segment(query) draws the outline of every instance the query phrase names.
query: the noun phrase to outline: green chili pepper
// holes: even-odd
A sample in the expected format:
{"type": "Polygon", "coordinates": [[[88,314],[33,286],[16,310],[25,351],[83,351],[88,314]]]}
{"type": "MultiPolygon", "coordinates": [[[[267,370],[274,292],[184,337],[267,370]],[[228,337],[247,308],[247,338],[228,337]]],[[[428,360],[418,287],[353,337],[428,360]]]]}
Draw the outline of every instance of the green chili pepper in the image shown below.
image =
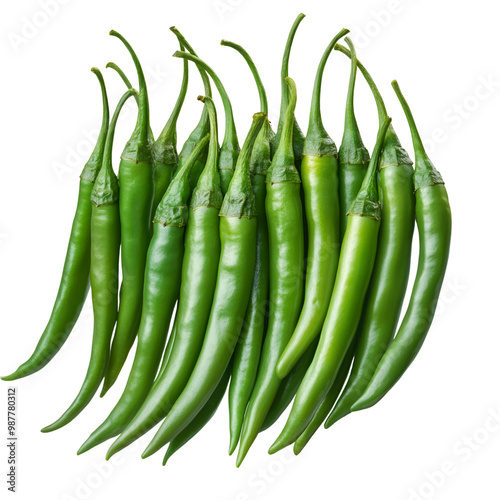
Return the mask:
{"type": "Polygon", "coordinates": [[[165,465],[171,456],[187,443],[211,420],[219,406],[223,398],[227,388],[231,374],[231,363],[226,369],[222,378],[214,391],[205,405],[189,424],[178,434],[171,440],[163,459],[163,465],[165,465]]]}
{"type": "MultiPolygon", "coordinates": [[[[204,105],[199,122],[184,144],[179,155],[178,165],[177,169],[181,168],[184,161],[191,153],[201,139],[208,133],[210,128],[208,112],[204,105]]],[[[205,153],[198,158],[192,168],[190,176],[190,184],[192,191],[196,187],[198,179],[202,172],[205,166],[207,158],[205,153]]],[[[205,71],[200,66],[196,66],[199,72],[203,82],[205,96],[212,97],[209,78],[205,71]]],[[[169,28],[176,36],[181,44],[192,54],[197,56],[197,54],[179,31],[174,27],[169,28]]]]}
{"type": "Polygon", "coordinates": [[[206,165],[191,198],[189,220],[185,237],[185,250],[182,265],[181,287],[175,327],[176,333],[170,357],[143,404],[130,423],[108,451],[108,458],[140,437],[165,417],[183,390],[188,381],[201,349],[207,326],[215,290],[220,253],[219,214],[222,198],[218,168],[218,140],[216,111],[212,100],[208,97],[204,97],[205,106],[208,110],[211,125],[209,151],[206,165]]]}
{"type": "Polygon", "coordinates": [[[136,126],[132,135],[122,153],[119,168],[120,195],[121,251],[122,279],[119,308],[116,330],[113,339],[109,363],[107,368],[101,396],[103,396],[115,382],[127,357],[136,337],[141,317],[142,299],[144,284],[144,273],[148,248],[151,237],[151,215],[154,193],[154,184],[153,161],[148,133],[149,127],[149,108],[148,95],[144,75],[139,60],[129,43],[117,32],[111,30],[110,35],[115,36],[123,42],[133,59],[138,74],[139,84],[139,108],[136,126]]]}
{"type": "Polygon", "coordinates": [[[276,396],[267,414],[259,432],[266,430],[274,424],[287,408],[295,396],[298,389],[308,369],[313,358],[318,343],[314,341],[309,347],[289,373],[281,382],[276,396]]]}
{"type": "Polygon", "coordinates": [[[102,164],[91,193],[92,212],[91,219],[91,254],[90,277],[94,318],[94,327],[91,356],[86,376],[77,397],[61,417],[52,424],[42,429],[42,432],[50,432],[60,428],[72,421],[90,402],[97,390],[104,376],[108,360],[112,333],[116,322],[118,305],[118,276],[120,243],[119,192],[118,181],[112,167],[112,150],[115,128],[121,110],[126,100],[137,91],[129,90],[120,99],[110,124],[105,145],[102,164]]]}
{"type": "Polygon", "coordinates": [[[96,429],[82,446],[78,452],[80,454],[120,433],[132,419],[144,401],[153,384],[161,359],[173,311],[179,295],[182,262],[184,249],[184,233],[188,218],[187,202],[190,194],[189,183],[189,173],[197,157],[208,144],[209,136],[201,141],[172,181],[160,203],[154,217],[154,230],[147,256],[145,275],[142,315],[138,335],[138,345],[129,377],[122,396],[105,421],[96,429]]]}
{"type": "Polygon", "coordinates": [[[294,443],[293,451],[296,456],[301,452],[318,429],[325,420],[342,390],[349,373],[353,360],[356,345],[356,341],[353,340],[342,362],[333,384],[318,408],[310,422],[294,443]]]}
{"type": "Polygon", "coordinates": [[[101,129],[94,149],[80,176],[79,192],[77,206],[73,221],[62,275],[57,295],[50,318],[40,339],[34,351],[28,360],[19,366],[12,374],[2,377],[6,382],[28,376],[38,371],[48,364],[61,348],[69,336],[81,312],[88,293],[90,282],[90,242],[92,206],[90,200],[90,195],[96,178],[101,167],[109,120],[109,112],[107,94],[101,72],[96,68],[91,69],[99,80],[102,96],[103,113],[101,129]]]}
{"type": "MultiPolygon", "coordinates": [[[[281,74],[281,98],[279,122],[277,132],[271,145],[271,157],[273,157],[279,146],[280,141],[287,108],[290,97],[288,88],[285,79],[288,75],[289,63],[291,49],[294,38],[299,25],[306,16],[301,13],[296,18],[290,30],[283,55],[282,59],[281,74]]],[[[294,115],[292,144],[294,153],[294,163],[300,178],[301,174],[301,164],[305,138],[294,115]]],[[[300,191],[303,213],[304,249],[304,257],[307,258],[307,226],[305,208],[305,198],[302,185],[300,191]]],[[[303,270],[306,271],[306,263],[304,261],[303,270]]]]}
{"type": "MultiPolygon", "coordinates": [[[[376,261],[358,333],[358,340],[352,372],[343,392],[324,426],[329,427],[336,421],[350,413],[350,408],[362,394],[393,337],[397,326],[407,285],[410,267],[412,238],[414,229],[415,211],[415,198],[413,192],[413,173],[412,162],[400,143],[391,123],[386,135],[383,151],[380,159],[378,180],[382,203],[382,216],[376,261]]],[[[383,100],[373,80],[362,64],[358,60],[357,65],[370,86],[376,100],[380,125],[384,121],[387,114],[383,100]]],[[[350,57],[350,52],[337,44],[336,48],[350,57]]]]}
{"type": "Polygon", "coordinates": [[[174,53],[174,57],[184,58],[194,62],[208,73],[217,87],[222,100],[225,112],[225,132],[223,141],[221,145],[218,166],[221,179],[221,186],[223,194],[227,192],[229,184],[234,173],[238,157],[240,150],[238,142],[231,103],[224,87],[215,72],[203,61],[194,55],[178,51],[174,53]]]}
{"type": "Polygon", "coordinates": [[[266,215],[268,224],[270,264],[270,291],[269,320],[257,377],[244,420],[237,460],[238,467],[241,463],[258,433],[280,386],[280,381],[275,371],[277,361],[295,328],[302,302],[303,286],[304,243],[302,209],[300,194],[300,178],[294,163],[292,142],[293,134],[294,113],[297,97],[295,83],[287,76],[286,81],[289,88],[290,98],[284,122],[282,137],[266,176],[266,215]]]}
{"type": "Polygon", "coordinates": [[[410,127],[415,153],[415,165],[414,184],[416,200],[415,212],[419,236],[419,257],[416,278],[413,287],[409,305],[396,336],[378,364],[374,374],[362,395],[351,408],[351,411],[357,411],[374,405],[391,389],[414,360],[424,341],[433,319],[448,260],[451,236],[451,212],[447,193],[442,177],[433,165],[426,153],[409,107],[401,92],[397,82],[393,80],[392,84],[403,108],[410,127]]]}
{"type": "Polygon", "coordinates": [[[344,28],[333,39],[327,47],[319,64],[316,76],[312,98],[309,125],[304,147],[301,172],[308,237],[308,247],[304,302],[298,322],[290,340],[280,357],[276,368],[278,377],[283,378],[287,375],[311,343],[320,333],[327,311],[334,284],[340,251],[338,163],[336,146],[324,128],[321,116],[320,104],[322,77],[327,60],[337,41],[349,32],[344,28]]]}
{"type": "MultiPolygon", "coordinates": [[[[286,80],[288,76],[288,70],[291,48],[298,26],[305,17],[301,12],[297,17],[292,26],[286,44],[282,60],[281,75],[281,93],[280,116],[277,131],[271,144],[271,156],[273,156],[278,150],[286,119],[286,114],[290,99],[289,90],[286,80]]],[[[294,162],[297,169],[300,173],[301,162],[304,144],[304,136],[294,116],[293,121],[293,137],[292,141],[294,156],[294,162]]]]}
{"type": "MultiPolygon", "coordinates": [[[[269,284],[269,251],[267,223],[265,213],[265,198],[266,194],[265,179],[268,168],[271,162],[270,143],[273,134],[268,119],[263,125],[255,142],[250,163],[250,169],[257,210],[257,246],[256,261],[251,294],[240,337],[234,353],[232,375],[228,394],[229,408],[230,438],[229,455],[233,453],[238,443],[245,411],[254,386],[259,364],[265,325],[265,317],[269,284]]],[[[235,49],[242,55],[248,64],[253,75],[259,92],[261,112],[268,114],[267,95],[255,65],[247,52],[241,46],[231,42],[223,40],[221,44],[235,49]]]]}
{"type": "MultiPolygon", "coordinates": [[[[126,75],[123,71],[118,65],[113,62],[108,62],[105,68],[110,68],[116,71],[121,78],[125,85],[128,89],[132,89],[133,87],[130,81],[126,75]]],[[[152,143],[154,142],[154,135],[150,126],[148,132],[149,141],[152,143]]],[[[135,93],[133,96],[138,106],[139,106],[139,93],[135,93]]]]}
{"type": "Polygon", "coordinates": [[[346,229],[347,221],[347,212],[351,203],[357,195],[365,176],[370,158],[369,154],[362,141],[354,113],[354,92],[357,68],[357,59],[355,49],[350,39],[346,36],[345,40],[349,47],[351,52],[351,71],[348,90],[346,106],[344,130],[342,141],[339,151],[339,198],[341,219],[340,220],[340,237],[342,241],[346,229]]]}
{"type": "MultiPolygon", "coordinates": [[[[152,212],[154,214],[169,185],[172,180],[177,168],[179,157],[177,151],[177,121],[185,99],[188,85],[188,62],[185,61],[183,69],[183,77],[180,92],[171,114],[165,126],[155,142],[152,145],[152,151],[154,162],[154,198],[152,212]]],[[[182,51],[183,45],[179,44],[182,51]]]]}
{"type": "Polygon", "coordinates": [[[239,157],[234,175],[231,181],[220,211],[220,225],[221,251],[215,292],[206,333],[199,357],[187,384],[149,445],[143,454],[143,458],[151,455],[167,443],[190,423],[206,403],[218,385],[229,363],[239,336],[250,295],[255,264],[257,225],[255,199],[252,189],[249,168],[250,159],[254,142],[266,117],[265,113],[256,113],[239,157]]]}
{"type": "Polygon", "coordinates": [[[379,157],[390,121],[388,117],[379,131],[371,161],[359,192],[349,208],[347,227],[341,251],[337,275],[328,311],[314,358],[299,388],[286,424],[280,435],[269,450],[271,454],[294,442],[304,431],[331,387],[353,339],[359,322],[365,297],[374,265],[381,214],[376,176],[379,157]]]}
{"type": "MultiPolygon", "coordinates": [[[[158,205],[161,200],[177,169],[179,157],[177,153],[176,145],[177,141],[176,126],[179,115],[186,95],[188,83],[188,68],[186,63],[184,66],[183,78],[179,95],[171,115],[158,139],[155,142],[152,131],[149,127],[149,140],[152,144],[152,150],[154,162],[154,197],[153,201],[152,214],[154,214],[158,205]]],[[[115,70],[120,76],[126,85],[130,88],[131,84],[124,72],[115,63],[111,62],[105,66],[115,70]]],[[[135,95],[137,104],[139,105],[139,94],[135,95]]],[[[183,50],[182,42],[179,47],[183,50]]]]}

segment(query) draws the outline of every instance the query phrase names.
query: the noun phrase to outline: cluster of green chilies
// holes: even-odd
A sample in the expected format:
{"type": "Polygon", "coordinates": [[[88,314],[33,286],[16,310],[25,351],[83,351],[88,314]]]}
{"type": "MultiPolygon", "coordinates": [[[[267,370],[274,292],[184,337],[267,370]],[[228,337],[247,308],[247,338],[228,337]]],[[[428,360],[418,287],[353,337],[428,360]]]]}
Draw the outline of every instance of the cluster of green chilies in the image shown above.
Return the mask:
{"type": "Polygon", "coordinates": [[[255,80],[262,108],[253,117],[248,133],[240,150],[229,96],[214,70],[201,60],[177,28],[171,28],[181,47],[173,56],[183,58],[183,76],[180,93],[169,119],[156,141],[150,127],[147,87],[139,59],[126,39],[113,30],[110,34],[121,40],[134,60],[139,83],[138,93],[116,63],[107,64],[119,74],[128,89],[119,101],[110,122],[104,77],[93,67],[101,87],[103,107],[102,127],[94,150],[81,175],[78,201],[59,290],[50,319],[31,357],[4,380],[14,380],[37,372],[55,356],[74,328],[90,287],[94,316],[92,350],[87,374],[75,400],[57,421],[42,430],[47,433],[70,423],[89,403],[103,381],[101,396],[114,384],[135,341],[137,348],[123,394],[104,422],[88,437],[78,454],[117,436],[107,453],[107,459],[161,423],[142,456],[147,457],[169,444],[163,463],[209,423],[229,387],[230,455],[238,448],[237,467],[260,432],[274,424],[293,400],[285,427],[268,452],[273,453],[293,443],[298,454],[321,425],[327,427],[348,414],[375,405],[397,382],[416,356],[431,325],[447,263],[451,234],[451,214],[444,182],[426,154],[410,110],[395,80],[392,84],[409,123],[415,154],[415,167],[398,140],[382,98],[370,74],[359,61],[345,28],[331,40],[320,60],[313,89],[307,133],[303,135],[295,119],[297,88],[287,72],[292,43],[303,14],[294,21],[285,48],[281,72],[281,113],[276,134],[270,126],[266,93],[254,62],[242,46],[224,40],[220,43],[241,53],[255,80]],[[342,143],[338,152],[322,123],[320,100],[324,68],[334,48],[351,59],[342,143]],[[354,88],[358,68],[372,90],[378,111],[379,130],[371,158],[362,141],[354,113],[354,88]],[[187,92],[189,60],[197,66],[204,88],[202,116],[178,155],[176,125],[187,92]],[[117,177],[111,162],[115,127],[123,104],[133,95],[138,104],[137,124],[121,155],[117,177]],[[398,326],[408,282],[415,219],[420,242],[418,266],[406,313],[398,326]],[[225,135],[219,147],[216,109],[211,97],[210,79],[215,84],[224,105],[225,135]],[[338,43],[343,37],[348,48],[338,43]]]}

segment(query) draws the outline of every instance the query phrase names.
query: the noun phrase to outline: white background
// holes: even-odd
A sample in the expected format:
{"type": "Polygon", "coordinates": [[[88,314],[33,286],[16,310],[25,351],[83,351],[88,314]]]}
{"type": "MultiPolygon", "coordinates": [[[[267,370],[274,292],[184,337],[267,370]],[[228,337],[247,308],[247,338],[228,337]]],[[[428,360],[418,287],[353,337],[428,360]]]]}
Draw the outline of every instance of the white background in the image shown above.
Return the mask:
{"type": "MultiPolygon", "coordinates": [[[[103,68],[109,60],[119,63],[136,83],[132,62],[119,40],[107,36],[110,29],[118,30],[129,39],[139,55],[149,79],[152,128],[158,135],[178,94],[182,63],[170,57],[178,43],[167,27],[176,25],[204,59],[217,70],[232,100],[241,143],[249,126],[251,114],[258,110],[258,98],[251,75],[239,54],[218,44],[222,37],[244,45],[254,58],[268,91],[271,119],[276,125],[280,90],[280,61],[288,30],[300,10],[307,14],[297,33],[290,60],[290,74],[296,81],[299,93],[297,118],[305,132],[314,73],[324,47],[342,27],[350,28],[360,57],[379,85],[403,145],[413,154],[407,123],[389,83],[396,77],[411,105],[433,161],[446,180],[455,221],[450,262],[435,322],[419,357],[394,390],[375,408],[349,416],[327,431],[320,431],[297,459],[287,450],[270,457],[266,452],[285,420],[260,436],[239,471],[228,456],[228,421],[226,400],[208,427],[162,468],[161,453],[145,461],[139,457],[149,437],[103,466],[106,444],[78,458],[75,452],[90,432],[105,418],[126,383],[123,375],[104,400],[95,399],[78,419],[55,433],[43,435],[38,430],[56,419],[73,399],[87,369],[92,329],[90,303],[62,351],[45,370],[13,384],[19,391],[18,499],[199,498],[218,500],[326,498],[392,500],[499,498],[500,424],[500,340],[498,334],[498,204],[500,116],[499,19],[488,0],[460,3],[448,0],[313,1],[205,0],[179,2],[46,0],[51,15],[43,15],[42,0],[24,0],[4,4],[1,22],[1,122],[2,152],[0,194],[1,338],[0,373],[10,373],[32,350],[43,329],[56,294],[77,195],[78,177],[90,151],[101,119],[100,90],[90,67],[99,66],[105,75],[112,109],[125,88],[114,73],[103,68]]],[[[324,78],[323,110],[325,126],[339,146],[349,65],[344,55],[332,53],[324,78]]],[[[357,118],[366,147],[372,150],[377,128],[376,109],[367,86],[360,75],[356,91],[357,118]]],[[[197,121],[202,108],[195,98],[202,90],[198,74],[192,69],[188,96],[178,124],[180,146],[197,121]]],[[[119,120],[114,149],[115,165],[135,122],[135,105],[130,101],[127,115],[119,120]]],[[[0,497],[6,498],[7,448],[0,445],[0,497]]],[[[0,437],[6,434],[5,405],[8,383],[0,387],[0,437]]]]}

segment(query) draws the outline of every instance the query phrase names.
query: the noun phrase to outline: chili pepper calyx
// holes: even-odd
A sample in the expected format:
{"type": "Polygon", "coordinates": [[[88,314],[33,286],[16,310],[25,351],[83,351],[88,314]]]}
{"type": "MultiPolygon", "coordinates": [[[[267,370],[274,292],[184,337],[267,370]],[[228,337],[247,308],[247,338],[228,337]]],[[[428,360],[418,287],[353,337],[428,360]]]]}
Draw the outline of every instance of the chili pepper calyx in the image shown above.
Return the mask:
{"type": "Polygon", "coordinates": [[[127,99],[133,95],[136,91],[132,89],[126,92],[121,98],[115,110],[108,130],[103,155],[102,166],[96,179],[90,197],[91,204],[98,206],[113,204],[118,202],[119,190],[119,185],[117,177],[112,168],[112,150],[115,130],[119,115],[127,99]]]}
{"type": "Polygon", "coordinates": [[[112,29],[109,34],[120,39],[125,46],[133,60],[137,72],[139,83],[139,95],[138,112],[136,126],[121,155],[121,159],[133,161],[135,164],[144,163],[152,164],[153,160],[152,145],[149,134],[150,127],[149,122],[149,105],[147,88],[143,71],[137,55],[127,40],[119,33],[112,29]]]}
{"type": "Polygon", "coordinates": [[[271,164],[268,170],[266,178],[266,183],[274,184],[283,182],[288,183],[301,183],[300,176],[295,165],[295,157],[293,149],[294,114],[297,98],[297,93],[295,83],[289,76],[284,78],[289,90],[290,98],[283,122],[283,130],[278,148],[275,153],[271,164]]]}
{"type": "Polygon", "coordinates": [[[257,215],[257,210],[251,180],[249,169],[250,160],[254,144],[257,136],[267,116],[265,113],[256,113],[252,119],[252,124],[244,143],[236,164],[235,173],[230,183],[222,204],[220,215],[224,217],[243,217],[252,218],[257,215]]]}
{"type": "Polygon", "coordinates": [[[219,151],[217,117],[215,106],[210,96],[198,96],[198,100],[204,103],[204,110],[208,114],[210,126],[210,139],[206,162],[202,172],[195,187],[193,192],[190,206],[192,210],[205,206],[220,209],[223,199],[218,163],[219,151]]]}
{"type": "Polygon", "coordinates": [[[357,68],[357,60],[355,48],[349,37],[345,37],[345,41],[349,46],[351,53],[351,71],[348,90],[345,114],[344,132],[341,145],[339,149],[339,159],[341,163],[350,164],[361,164],[369,161],[370,157],[368,151],[364,145],[359,131],[354,111],[354,92],[357,68]]]}
{"type": "Polygon", "coordinates": [[[426,186],[437,184],[444,184],[443,178],[434,166],[426,152],[409,106],[405,98],[402,93],[397,81],[393,80],[391,84],[399,100],[407,119],[410,128],[415,154],[415,164],[414,183],[415,191],[426,186]]]}
{"type": "Polygon", "coordinates": [[[158,206],[154,217],[153,222],[162,224],[164,226],[174,226],[181,227],[187,224],[189,214],[188,199],[190,194],[189,175],[193,166],[202,152],[208,147],[210,135],[208,133],[199,143],[173,179],[158,206]]]}
{"type": "Polygon", "coordinates": [[[368,217],[377,220],[381,220],[381,206],[379,202],[375,202],[368,200],[361,200],[355,199],[351,204],[347,213],[348,216],[355,216],[368,217]]]}
{"type": "MultiPolygon", "coordinates": [[[[167,165],[173,165],[177,166],[178,161],[177,146],[177,121],[184,102],[188,86],[188,61],[184,60],[183,69],[183,76],[178,97],[171,113],[162,131],[155,142],[152,145],[152,152],[154,161],[167,165]]],[[[182,50],[184,45],[179,41],[182,50]]]]}
{"type": "Polygon", "coordinates": [[[90,69],[97,77],[101,88],[103,112],[102,122],[100,132],[93,151],[89,159],[85,165],[80,175],[81,179],[87,180],[90,182],[94,182],[98,174],[102,164],[105,146],[109,125],[109,108],[106,88],[102,74],[98,68],[94,67],[90,69]]]}

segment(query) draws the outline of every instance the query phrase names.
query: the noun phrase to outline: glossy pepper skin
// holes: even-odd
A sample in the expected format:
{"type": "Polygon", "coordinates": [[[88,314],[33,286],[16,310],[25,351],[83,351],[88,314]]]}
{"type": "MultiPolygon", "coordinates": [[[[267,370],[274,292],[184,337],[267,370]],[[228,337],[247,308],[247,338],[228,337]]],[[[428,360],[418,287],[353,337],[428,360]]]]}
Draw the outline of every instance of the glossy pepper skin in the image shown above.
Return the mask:
{"type": "Polygon", "coordinates": [[[41,432],[50,432],[60,428],[72,421],[89,403],[95,394],[104,376],[108,360],[112,334],[116,323],[118,304],[118,275],[120,244],[119,193],[118,181],[112,167],[112,150],[115,128],[121,110],[126,100],[134,94],[136,90],[129,90],[120,99],[110,124],[106,140],[102,164],[91,194],[92,211],[91,220],[91,256],[90,277],[94,318],[94,328],[90,361],[84,381],[77,396],[70,406],[57,421],[44,428],[41,432]]]}
{"type": "Polygon", "coordinates": [[[361,316],[363,303],[368,287],[375,259],[380,221],[380,207],[376,176],[379,156],[390,121],[389,117],[379,130],[373,156],[359,192],[349,209],[348,223],[342,247],[337,275],[328,311],[314,358],[299,388],[286,424],[280,435],[268,451],[272,454],[294,442],[304,431],[333,384],[344,358],[353,339],[361,316]]]}
{"type": "MultiPolygon", "coordinates": [[[[200,140],[204,138],[209,131],[210,127],[209,120],[209,116],[206,107],[203,107],[202,113],[199,122],[193,130],[184,144],[179,155],[177,170],[181,168],[183,163],[189,156],[200,140]]],[[[205,166],[207,159],[206,153],[202,153],[193,166],[190,175],[190,186],[193,191],[196,186],[198,180],[205,166]]],[[[204,86],[204,95],[211,98],[212,97],[210,81],[208,75],[200,66],[196,66],[199,72],[204,86]]],[[[193,55],[197,56],[195,51],[176,27],[171,27],[170,30],[178,39],[181,45],[193,55]]]]}
{"type": "MultiPolygon", "coordinates": [[[[270,144],[273,134],[268,119],[263,125],[255,142],[250,162],[250,170],[257,211],[257,236],[256,261],[251,294],[240,337],[234,353],[232,373],[228,396],[229,412],[230,436],[229,454],[232,454],[237,446],[245,413],[256,379],[261,354],[265,325],[265,318],[269,285],[269,250],[267,220],[265,214],[265,199],[266,193],[265,178],[271,162],[271,153],[270,144]]],[[[253,75],[259,92],[261,112],[268,114],[268,104],[265,90],[256,67],[248,53],[240,46],[232,42],[222,40],[221,45],[232,47],[242,55],[248,64],[253,75]]]]}
{"type": "Polygon", "coordinates": [[[197,157],[208,144],[208,135],[205,140],[200,142],[193,152],[190,161],[186,162],[173,180],[159,205],[154,217],[154,230],[147,256],[144,285],[142,315],[138,335],[138,343],[133,364],[123,394],[105,421],[96,429],[82,446],[78,452],[80,454],[120,433],[132,419],[144,401],[152,386],[160,364],[173,311],[179,295],[182,262],[184,249],[184,233],[188,218],[187,202],[190,194],[189,183],[189,172],[197,157]]]}
{"type": "Polygon", "coordinates": [[[392,84],[403,108],[410,127],[415,153],[415,165],[414,184],[416,200],[416,219],[419,236],[419,257],[416,278],[414,282],[409,305],[395,338],[380,361],[372,378],[361,396],[351,409],[357,411],[374,405],[392,388],[410,365],[420,350],[432,322],[448,260],[451,237],[451,212],[447,192],[442,178],[426,154],[409,107],[400,90],[397,82],[393,80],[392,84]]]}
{"type": "Polygon", "coordinates": [[[182,266],[181,285],[177,313],[173,335],[175,334],[170,355],[143,404],[134,417],[108,451],[108,458],[140,437],[165,417],[185,387],[194,367],[202,346],[210,313],[215,290],[220,253],[219,213],[223,198],[220,186],[220,178],[217,166],[218,162],[218,140],[216,111],[212,100],[208,97],[203,97],[211,121],[209,151],[205,168],[191,197],[188,225],[185,236],[185,248],[182,266]]]}
{"type": "Polygon", "coordinates": [[[218,408],[225,394],[231,374],[231,363],[227,368],[217,387],[214,391],[205,405],[188,425],[170,441],[169,445],[163,459],[163,465],[165,465],[172,455],[184,446],[204,428],[214,415],[218,408]]]}
{"type": "Polygon", "coordinates": [[[101,167],[109,122],[109,110],[106,89],[102,75],[97,68],[92,68],[93,73],[97,76],[101,87],[103,111],[101,129],[94,149],[80,176],[79,193],[60,284],[51,315],[34,351],[28,360],[19,366],[12,374],[1,378],[6,381],[15,380],[32,374],[38,371],[48,364],[61,348],[69,336],[81,312],[89,290],[90,282],[90,242],[92,206],[90,200],[90,196],[96,178],[101,167]]]}
{"type": "Polygon", "coordinates": [[[175,338],[176,328],[176,319],[177,315],[176,315],[171,331],[168,337],[167,341],[162,357],[162,359],[158,373],[154,383],[156,384],[160,376],[168,362],[171,352],[175,338]]]}
{"type": "Polygon", "coordinates": [[[255,262],[256,236],[257,226],[255,200],[252,190],[249,168],[251,153],[257,135],[267,115],[258,112],[253,118],[253,122],[242,149],[235,172],[223,202],[220,213],[220,227],[221,249],[215,293],[205,336],[199,357],[186,386],[143,454],[144,458],[156,452],[189,425],[206,403],[217,387],[229,363],[239,336],[250,295],[255,262]]]}
{"type": "Polygon", "coordinates": [[[308,247],[304,301],[299,319],[291,338],[280,357],[276,368],[278,377],[284,378],[290,371],[320,332],[326,315],[335,279],[340,251],[340,222],[337,148],[322,124],[320,104],[322,77],[326,63],[337,41],[349,32],[344,28],[333,39],[327,47],[318,66],[311,104],[309,125],[305,142],[302,160],[301,173],[308,237],[308,247]]]}
{"type": "Polygon", "coordinates": [[[303,230],[302,205],[300,197],[300,178],[294,163],[292,142],[293,134],[294,113],[297,97],[295,84],[290,77],[285,80],[289,87],[290,99],[286,114],[280,145],[274,156],[266,178],[266,215],[268,224],[270,265],[270,290],[269,319],[257,379],[245,415],[236,464],[239,466],[259,432],[268,411],[277,393],[281,382],[275,371],[277,360],[293,332],[299,315],[303,292],[304,237],[303,230]]]}
{"type": "Polygon", "coordinates": [[[149,106],[147,90],[143,72],[139,60],[129,43],[117,32],[111,30],[110,35],[117,37],[122,41],[132,56],[138,74],[139,84],[139,108],[136,126],[132,135],[122,153],[119,168],[120,198],[121,248],[122,278],[117,325],[112,344],[110,358],[106,373],[101,396],[105,394],[114,383],[118,376],[137,335],[141,316],[144,275],[148,248],[151,237],[152,206],[154,195],[154,182],[153,161],[149,136],[149,106]]]}
{"type": "Polygon", "coordinates": [[[354,339],[349,347],[336,376],[333,384],[323,400],[320,404],[313,417],[305,429],[296,440],[293,446],[293,451],[296,456],[301,452],[319,428],[323,423],[327,417],[340,394],[348,376],[353,360],[356,344],[356,339],[354,339]]]}
{"type": "MultiPolygon", "coordinates": [[[[412,162],[400,143],[391,123],[387,132],[379,164],[378,182],[382,203],[382,217],[378,243],[377,255],[361,323],[358,329],[358,339],[352,372],[343,392],[324,426],[329,427],[336,421],[350,413],[350,408],[361,395],[372,376],[380,360],[390,343],[396,330],[407,285],[410,268],[412,239],[415,225],[415,197],[413,191],[413,171],[412,162]]],[[[387,114],[383,100],[371,77],[359,60],[357,64],[372,90],[377,104],[379,123],[382,124],[387,114]]],[[[335,47],[350,57],[350,52],[342,46],[335,47]]]]}
{"type": "Polygon", "coordinates": [[[261,432],[272,426],[285,411],[295,396],[298,389],[308,369],[313,358],[318,343],[314,340],[313,342],[299,360],[289,373],[281,382],[277,393],[266,416],[259,432],[261,432]]]}
{"type": "MultiPolygon", "coordinates": [[[[158,206],[172,180],[177,169],[179,157],[177,151],[177,121],[185,99],[188,85],[188,64],[186,60],[183,69],[183,77],[180,92],[171,114],[161,133],[152,145],[152,151],[154,163],[154,194],[152,210],[152,214],[155,214],[158,206]]],[[[183,45],[179,44],[182,51],[183,45]]]]}
{"type": "Polygon", "coordinates": [[[346,229],[347,221],[347,212],[352,202],[358,193],[366,173],[368,165],[370,159],[369,154],[362,141],[355,116],[354,111],[354,94],[357,66],[357,61],[355,49],[350,39],[346,36],[345,40],[349,47],[351,52],[351,71],[348,90],[345,114],[344,132],[341,145],[339,151],[339,198],[341,219],[340,220],[340,236],[341,242],[346,229]]]}
{"type": "Polygon", "coordinates": [[[225,131],[220,150],[218,167],[221,180],[221,186],[224,196],[227,191],[234,172],[238,157],[240,152],[234,120],[232,106],[226,91],[222,83],[212,68],[199,58],[191,54],[177,51],[173,56],[187,59],[195,63],[209,74],[216,86],[224,106],[225,116],[225,131]]]}

